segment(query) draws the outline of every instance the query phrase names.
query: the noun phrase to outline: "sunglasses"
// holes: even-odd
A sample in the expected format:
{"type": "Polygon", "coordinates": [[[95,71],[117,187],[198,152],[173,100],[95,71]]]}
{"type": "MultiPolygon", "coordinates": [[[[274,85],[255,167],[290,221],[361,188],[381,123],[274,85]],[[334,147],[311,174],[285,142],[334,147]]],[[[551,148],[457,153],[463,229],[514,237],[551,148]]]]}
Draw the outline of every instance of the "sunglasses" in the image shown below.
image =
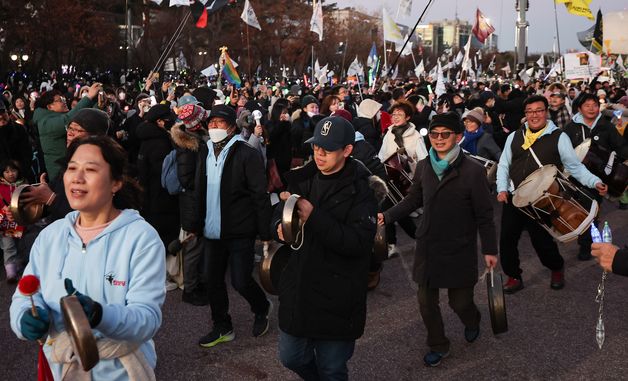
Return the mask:
{"type": "Polygon", "coordinates": [[[438,132],[430,131],[429,133],[429,137],[435,139],[439,138],[440,137],[443,139],[447,139],[455,132],[448,131],[442,132],[438,132]]]}

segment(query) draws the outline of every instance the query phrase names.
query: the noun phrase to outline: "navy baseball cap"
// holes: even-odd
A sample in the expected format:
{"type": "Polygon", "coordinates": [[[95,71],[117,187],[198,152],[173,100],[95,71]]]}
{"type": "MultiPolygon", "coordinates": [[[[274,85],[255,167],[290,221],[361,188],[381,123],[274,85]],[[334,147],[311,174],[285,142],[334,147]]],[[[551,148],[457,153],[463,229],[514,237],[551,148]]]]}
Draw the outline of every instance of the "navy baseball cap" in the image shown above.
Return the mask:
{"type": "Polygon", "coordinates": [[[341,149],[350,144],[354,144],[355,140],[355,130],[352,124],[347,120],[338,116],[331,116],[323,119],[318,122],[314,130],[313,137],[305,141],[305,143],[310,143],[322,148],[327,151],[335,151],[341,149]]]}

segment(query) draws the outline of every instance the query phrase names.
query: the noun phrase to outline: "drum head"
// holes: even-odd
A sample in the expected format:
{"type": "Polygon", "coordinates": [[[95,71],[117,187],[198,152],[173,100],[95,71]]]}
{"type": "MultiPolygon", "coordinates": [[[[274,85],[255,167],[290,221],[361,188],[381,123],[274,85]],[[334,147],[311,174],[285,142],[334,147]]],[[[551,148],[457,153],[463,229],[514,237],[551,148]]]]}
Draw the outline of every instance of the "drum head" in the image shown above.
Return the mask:
{"type": "Polygon", "coordinates": [[[12,194],[9,208],[16,222],[21,226],[30,225],[42,218],[44,205],[43,204],[33,203],[25,204],[19,200],[22,193],[31,187],[31,185],[24,184],[17,187],[12,194]]]}
{"type": "Polygon", "coordinates": [[[297,233],[301,227],[301,223],[300,219],[298,215],[298,209],[296,205],[298,200],[300,196],[293,193],[286,201],[283,208],[282,215],[282,221],[281,221],[284,240],[285,243],[291,244],[295,243],[297,233]]]}
{"type": "Polygon", "coordinates": [[[60,306],[62,311],[65,328],[69,335],[75,352],[79,357],[83,370],[88,371],[94,367],[99,361],[99,355],[96,341],[86,316],[77,297],[73,295],[60,298],[60,306]]]}
{"type": "Polygon", "coordinates": [[[288,263],[293,252],[289,245],[284,245],[278,244],[269,250],[269,254],[265,257],[260,264],[260,283],[263,289],[268,293],[272,295],[278,295],[281,276],[288,263]]]}
{"type": "Polygon", "coordinates": [[[492,329],[494,334],[498,334],[507,332],[508,328],[505,300],[503,290],[502,279],[502,275],[493,271],[491,279],[491,273],[487,274],[486,279],[487,284],[488,302],[489,309],[492,329]]]}
{"type": "Polygon", "coordinates": [[[522,181],[519,186],[515,191],[513,197],[513,205],[519,208],[527,206],[534,203],[537,200],[550,188],[556,177],[558,170],[556,166],[552,165],[547,165],[536,170],[522,181]]]}

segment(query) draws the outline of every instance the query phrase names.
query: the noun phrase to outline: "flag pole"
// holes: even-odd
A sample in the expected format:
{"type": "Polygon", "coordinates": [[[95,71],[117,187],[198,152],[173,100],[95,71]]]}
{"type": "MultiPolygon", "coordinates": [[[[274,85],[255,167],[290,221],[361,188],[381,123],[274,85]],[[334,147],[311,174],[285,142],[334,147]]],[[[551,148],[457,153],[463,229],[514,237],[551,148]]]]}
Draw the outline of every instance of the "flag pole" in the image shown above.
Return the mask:
{"type": "MultiPolygon", "coordinates": [[[[555,22],[556,31],[557,45],[558,53],[558,57],[560,57],[561,53],[560,43],[559,30],[558,22],[557,11],[556,1],[554,1],[555,22]]],[[[562,67],[562,62],[561,65],[561,72],[563,68],[562,67]]]]}
{"type": "Polygon", "coordinates": [[[248,66],[248,73],[249,81],[252,81],[251,70],[251,58],[250,51],[249,32],[249,27],[248,23],[244,23],[246,24],[246,32],[247,46],[248,66]]]}

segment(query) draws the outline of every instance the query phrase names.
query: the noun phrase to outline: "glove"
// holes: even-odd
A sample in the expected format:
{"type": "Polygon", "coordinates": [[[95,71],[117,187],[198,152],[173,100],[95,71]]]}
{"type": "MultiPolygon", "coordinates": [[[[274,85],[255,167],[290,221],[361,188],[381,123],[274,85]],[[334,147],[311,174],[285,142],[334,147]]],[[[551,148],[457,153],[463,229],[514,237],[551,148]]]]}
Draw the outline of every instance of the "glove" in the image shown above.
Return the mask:
{"type": "Polygon", "coordinates": [[[72,280],[68,278],[65,278],[64,283],[65,288],[68,295],[75,295],[78,299],[85,313],[91,328],[95,328],[101,322],[102,316],[102,307],[100,303],[94,301],[93,299],[86,295],[84,295],[79,292],[74,288],[72,280]]]}
{"type": "Polygon", "coordinates": [[[30,309],[25,312],[20,320],[20,327],[22,335],[27,339],[34,341],[43,338],[48,332],[50,323],[48,311],[40,307],[35,307],[39,316],[35,317],[30,309]]]}

